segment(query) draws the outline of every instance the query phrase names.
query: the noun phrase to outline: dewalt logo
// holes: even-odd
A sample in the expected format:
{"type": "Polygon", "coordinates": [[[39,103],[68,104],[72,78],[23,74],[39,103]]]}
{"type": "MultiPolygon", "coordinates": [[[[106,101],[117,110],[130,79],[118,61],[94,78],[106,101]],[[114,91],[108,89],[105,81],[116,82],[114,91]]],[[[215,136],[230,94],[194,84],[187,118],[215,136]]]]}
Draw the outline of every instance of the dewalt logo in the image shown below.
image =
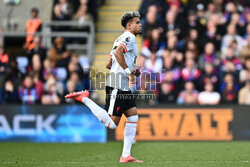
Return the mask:
{"type": "MultiPolygon", "coordinates": [[[[137,109],[140,117],[138,125],[137,130],[136,140],[232,140],[233,136],[231,131],[229,125],[233,120],[233,109],[200,109],[196,108],[194,109],[137,109]]],[[[115,134],[116,140],[123,140],[123,130],[127,119],[123,117],[117,129],[115,134]]]]}

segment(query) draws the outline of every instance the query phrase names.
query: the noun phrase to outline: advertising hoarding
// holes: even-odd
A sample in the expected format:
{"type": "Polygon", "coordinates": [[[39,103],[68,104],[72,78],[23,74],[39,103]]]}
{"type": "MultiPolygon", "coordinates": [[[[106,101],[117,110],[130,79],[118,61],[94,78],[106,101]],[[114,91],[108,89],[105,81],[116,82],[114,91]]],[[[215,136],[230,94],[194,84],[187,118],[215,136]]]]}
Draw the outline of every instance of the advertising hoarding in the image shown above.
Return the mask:
{"type": "MultiPolygon", "coordinates": [[[[137,130],[136,140],[147,140],[151,141],[156,140],[213,140],[233,140],[231,125],[233,120],[233,110],[229,108],[211,109],[201,109],[197,108],[195,109],[137,109],[140,117],[138,125],[137,130]]],[[[123,140],[123,131],[125,124],[126,119],[123,117],[118,127],[115,132],[115,140],[123,140]]]]}
{"type": "Polygon", "coordinates": [[[9,106],[1,106],[0,115],[0,141],[21,141],[44,142],[106,142],[106,127],[100,123],[86,106],[76,105],[47,106],[41,105],[28,106],[26,105],[11,105],[9,106]]]}

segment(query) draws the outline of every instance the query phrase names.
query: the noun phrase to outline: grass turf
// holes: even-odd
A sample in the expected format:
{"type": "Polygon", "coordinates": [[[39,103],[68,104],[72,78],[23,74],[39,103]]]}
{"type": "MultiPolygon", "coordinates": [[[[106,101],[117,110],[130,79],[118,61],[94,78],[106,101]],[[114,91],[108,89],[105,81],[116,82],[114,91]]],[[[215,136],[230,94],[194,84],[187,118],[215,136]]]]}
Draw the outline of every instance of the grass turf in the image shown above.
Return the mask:
{"type": "Polygon", "coordinates": [[[121,154],[122,142],[110,142],[102,144],[92,143],[77,143],[73,144],[67,143],[0,143],[0,167],[34,167],[32,166],[41,167],[64,167],[68,166],[73,167],[80,167],[84,166],[91,167],[102,166],[100,167],[127,166],[160,166],[164,167],[168,166],[175,167],[200,167],[213,166],[224,167],[237,166],[239,167],[250,166],[250,142],[232,142],[138,142],[133,145],[132,156],[133,154],[136,158],[146,161],[142,164],[129,163],[123,164],[118,163],[121,154]]]}

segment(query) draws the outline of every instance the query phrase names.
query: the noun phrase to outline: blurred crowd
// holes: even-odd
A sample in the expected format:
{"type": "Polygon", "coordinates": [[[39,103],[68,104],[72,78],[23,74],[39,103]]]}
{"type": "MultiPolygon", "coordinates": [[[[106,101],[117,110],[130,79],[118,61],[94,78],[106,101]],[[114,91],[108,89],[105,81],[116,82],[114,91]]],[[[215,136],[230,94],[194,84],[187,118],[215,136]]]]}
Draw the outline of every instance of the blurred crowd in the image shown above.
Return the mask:
{"type": "MultiPolygon", "coordinates": [[[[229,104],[250,104],[250,1],[238,0],[143,0],[139,10],[141,15],[143,44],[138,63],[142,66],[144,71],[137,86],[138,94],[146,95],[153,93],[157,99],[142,99],[137,101],[141,104],[152,105],[172,103],[177,104],[204,105],[229,104]]],[[[0,103],[49,104],[76,103],[72,100],[64,101],[64,95],[69,92],[78,91],[89,89],[89,64],[87,58],[67,49],[67,43],[71,40],[60,37],[53,38],[53,46],[47,50],[43,45],[39,36],[27,36],[24,46],[26,57],[15,57],[8,55],[0,43],[0,103]]],[[[54,0],[52,15],[52,20],[62,21],[75,20],[82,24],[86,21],[98,21],[97,8],[105,0],[54,0]]],[[[41,31],[42,21],[39,17],[39,12],[38,8],[31,8],[30,18],[26,23],[26,32],[30,34],[41,31]]],[[[54,26],[53,31],[66,31],[68,27],[59,28],[54,26]]]]}
{"type": "MultiPolygon", "coordinates": [[[[51,104],[74,103],[76,102],[72,100],[64,100],[64,96],[69,92],[80,91],[85,89],[89,89],[89,62],[87,56],[82,56],[77,52],[73,52],[67,49],[67,43],[70,39],[59,37],[53,38],[53,44],[51,48],[47,49],[42,45],[41,39],[39,36],[31,35],[27,35],[24,46],[25,54],[24,58],[7,54],[4,47],[0,45],[0,103],[5,103],[9,104],[12,103],[35,104],[51,104]]],[[[98,0],[55,0],[53,8],[52,20],[62,21],[69,20],[76,20],[81,24],[87,21],[91,21],[95,22],[97,18],[97,10],[98,0]]],[[[39,17],[39,10],[36,8],[32,8],[30,12],[30,19],[27,20],[26,25],[26,30],[27,34],[32,34],[41,31],[42,20],[39,17]]],[[[53,31],[60,31],[65,29],[60,29],[54,28],[53,31]]]]}
{"type": "Polygon", "coordinates": [[[138,86],[139,94],[154,93],[157,99],[141,100],[141,102],[151,105],[171,103],[176,104],[188,104],[193,105],[198,104],[203,105],[230,104],[250,104],[250,1],[231,0],[143,0],[140,8],[141,20],[143,28],[143,46],[140,54],[139,61],[145,72],[142,76],[138,86]]]}
{"type": "Polygon", "coordinates": [[[76,20],[80,22],[78,23],[83,23],[84,21],[89,20],[96,21],[98,15],[97,15],[99,3],[100,3],[99,0],[54,0],[53,14],[52,19],[55,20],[59,20],[63,21],[68,20],[76,20]]]}

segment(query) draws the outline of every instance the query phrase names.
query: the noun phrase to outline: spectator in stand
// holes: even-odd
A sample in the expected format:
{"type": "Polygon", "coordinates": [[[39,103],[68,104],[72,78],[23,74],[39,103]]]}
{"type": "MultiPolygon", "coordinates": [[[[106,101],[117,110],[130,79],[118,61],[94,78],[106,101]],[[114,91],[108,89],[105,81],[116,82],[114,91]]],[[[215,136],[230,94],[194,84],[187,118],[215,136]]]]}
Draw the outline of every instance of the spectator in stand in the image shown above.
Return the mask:
{"type": "Polygon", "coordinates": [[[49,105],[56,104],[60,104],[60,100],[61,101],[59,93],[57,92],[56,85],[56,80],[52,78],[51,78],[47,80],[46,84],[48,88],[48,90],[44,92],[43,96],[42,94],[42,98],[41,100],[42,104],[49,105]]]}
{"type": "Polygon", "coordinates": [[[198,103],[197,98],[199,93],[198,91],[194,89],[194,84],[190,81],[189,81],[185,83],[185,90],[181,91],[179,95],[178,96],[177,100],[177,104],[182,105],[180,104],[194,105],[198,103]]]}
{"type": "Polygon", "coordinates": [[[54,40],[53,44],[53,48],[49,50],[48,57],[51,63],[52,67],[67,67],[67,64],[69,60],[70,54],[70,52],[66,49],[66,45],[63,39],[64,38],[58,37],[54,40]]]}
{"type": "Polygon", "coordinates": [[[185,54],[184,55],[185,60],[190,59],[196,60],[197,57],[196,56],[194,52],[190,50],[186,50],[185,54]]]}
{"type": "Polygon", "coordinates": [[[239,86],[234,79],[233,74],[229,73],[228,73],[226,74],[225,75],[223,81],[220,86],[220,90],[222,102],[225,103],[237,103],[238,94],[239,86]]]}
{"type": "Polygon", "coordinates": [[[240,56],[242,64],[244,64],[246,59],[250,58],[250,34],[247,38],[247,42],[246,46],[243,47],[241,51],[240,56]]]}
{"type": "Polygon", "coordinates": [[[170,78],[172,79],[167,81],[170,82],[176,82],[180,80],[180,69],[176,67],[174,67],[174,63],[172,57],[168,56],[169,57],[164,57],[163,61],[164,63],[164,68],[166,73],[165,74],[164,80],[166,80],[166,77],[169,78],[170,78]],[[165,75],[169,75],[172,77],[168,77],[165,75]]]}
{"type": "Polygon", "coordinates": [[[159,29],[159,31],[162,31],[162,28],[160,28],[160,23],[157,19],[157,7],[153,5],[149,7],[148,10],[147,15],[146,13],[146,18],[145,23],[141,26],[143,26],[142,31],[142,35],[143,39],[148,38],[146,37],[150,36],[150,32],[154,29],[159,29]]]}
{"type": "MultiPolygon", "coordinates": [[[[89,14],[89,12],[87,2],[85,3],[87,4],[83,3],[83,4],[81,3],[76,13],[74,14],[73,19],[74,20],[78,22],[80,24],[76,26],[74,26],[72,30],[74,31],[87,32],[89,33],[90,31],[90,27],[85,25],[83,25],[87,22],[93,22],[93,18],[91,14],[89,14]]],[[[87,39],[85,38],[74,38],[69,42],[74,43],[82,43],[80,44],[85,43],[83,44],[87,43],[87,39]]]]}
{"type": "Polygon", "coordinates": [[[217,12],[211,15],[210,21],[211,20],[213,20],[216,24],[218,26],[223,26],[224,27],[227,21],[223,15],[222,10],[217,10],[217,12]]]}
{"type": "Polygon", "coordinates": [[[243,16],[245,24],[249,24],[250,22],[250,8],[248,7],[246,7],[243,13],[243,16]]]}
{"type": "Polygon", "coordinates": [[[56,81],[55,85],[56,83],[56,90],[59,94],[61,96],[63,95],[65,88],[64,90],[64,86],[62,82],[57,79],[53,73],[49,73],[47,76],[47,79],[45,80],[44,89],[45,92],[49,92],[49,86],[48,82],[49,84],[48,80],[54,80],[56,81]]]}
{"type": "Polygon", "coordinates": [[[235,4],[236,3],[231,2],[227,2],[229,3],[226,3],[224,7],[225,7],[225,9],[224,16],[227,21],[231,21],[230,20],[231,17],[230,17],[232,14],[237,12],[237,8],[235,4]]]}
{"type": "Polygon", "coordinates": [[[79,78],[83,79],[84,75],[83,70],[78,60],[78,55],[77,53],[73,53],[69,62],[67,70],[67,75],[69,78],[70,74],[70,73],[75,72],[77,72],[79,76],[79,78]]]}
{"type": "Polygon", "coordinates": [[[8,54],[4,52],[4,49],[1,45],[0,48],[0,82],[3,76],[6,72],[9,65],[9,58],[8,54]]]}
{"type": "Polygon", "coordinates": [[[23,104],[35,104],[39,99],[39,93],[35,91],[33,80],[31,76],[27,75],[25,78],[22,86],[19,90],[19,97],[21,100],[23,104]]]}
{"type": "Polygon", "coordinates": [[[200,92],[198,96],[198,103],[201,105],[215,105],[219,104],[220,100],[220,94],[217,92],[213,91],[213,84],[211,83],[206,83],[204,86],[204,91],[200,92]]]}
{"type": "Polygon", "coordinates": [[[239,58],[235,56],[232,48],[230,46],[227,50],[226,56],[225,59],[222,59],[221,64],[221,68],[222,74],[225,73],[230,72],[234,73],[235,77],[239,78],[238,77],[239,72],[242,68],[242,65],[240,61],[240,58],[239,58]]]}
{"type": "Polygon", "coordinates": [[[54,6],[53,13],[53,20],[70,20],[72,16],[73,9],[70,3],[66,0],[59,0],[59,2],[54,6]]]}
{"type": "Polygon", "coordinates": [[[190,40],[186,42],[186,47],[185,45],[186,49],[184,50],[189,51],[191,51],[193,53],[195,60],[196,60],[199,54],[199,50],[198,45],[194,42],[196,41],[192,41],[190,40]]]}
{"type": "Polygon", "coordinates": [[[85,84],[85,89],[88,89],[89,87],[89,80],[90,82],[89,75],[90,67],[88,58],[85,56],[79,56],[79,54],[75,53],[73,53],[71,57],[71,60],[70,61],[74,63],[76,66],[77,67],[73,70],[77,71],[78,74],[85,84]]]}
{"type": "Polygon", "coordinates": [[[29,62],[29,66],[31,66],[32,57],[36,54],[38,54],[41,62],[43,62],[46,57],[47,57],[46,53],[46,49],[42,46],[40,39],[38,36],[35,36],[33,40],[34,47],[32,48],[34,49],[28,50],[27,49],[26,54],[28,58],[29,62]]]}
{"type": "Polygon", "coordinates": [[[170,35],[168,35],[167,46],[167,47],[163,53],[163,58],[167,57],[171,57],[172,58],[174,62],[174,66],[176,66],[181,67],[183,64],[183,58],[184,60],[183,54],[178,51],[177,46],[177,41],[178,41],[176,36],[172,34],[170,35]]]}
{"type": "Polygon", "coordinates": [[[184,81],[191,81],[196,82],[199,78],[201,74],[201,71],[196,67],[195,66],[195,61],[192,59],[187,59],[184,67],[181,71],[181,76],[184,81]]]}
{"type": "Polygon", "coordinates": [[[198,31],[195,29],[190,29],[187,37],[188,40],[193,41],[197,43],[199,39],[198,35],[198,31]]]}
{"type": "Polygon", "coordinates": [[[250,105],[250,78],[246,83],[245,87],[241,88],[239,92],[239,96],[238,98],[239,104],[248,105],[250,105]]]}
{"type": "Polygon", "coordinates": [[[210,63],[214,65],[215,68],[219,68],[220,62],[220,61],[217,55],[216,54],[214,44],[212,42],[208,42],[205,46],[204,50],[204,54],[203,52],[199,57],[199,67],[200,69],[204,69],[204,67],[206,63],[210,63]]]}
{"type": "Polygon", "coordinates": [[[197,48],[199,52],[202,48],[203,49],[200,42],[199,41],[198,31],[195,29],[190,29],[187,37],[179,42],[178,43],[180,46],[181,51],[184,52],[185,52],[186,47],[185,49],[186,44],[188,41],[192,41],[192,42],[196,43],[198,48],[197,48]]]}
{"type": "Polygon", "coordinates": [[[169,82],[165,81],[160,84],[159,83],[157,87],[158,92],[157,99],[160,104],[173,103],[175,103],[176,97],[177,97],[175,89],[175,84],[173,82],[169,82]]]}
{"type": "Polygon", "coordinates": [[[199,22],[197,21],[197,17],[195,11],[193,10],[189,10],[188,13],[187,22],[185,24],[184,23],[182,28],[181,31],[185,36],[187,36],[189,31],[191,30],[189,29],[195,29],[199,32],[197,33],[201,33],[203,32],[203,28],[199,22]]]}
{"type": "MultiPolygon", "coordinates": [[[[76,83],[70,80],[69,80],[66,85],[66,90],[64,94],[64,96],[68,94],[69,93],[76,92],[76,83]]],[[[73,99],[69,98],[64,100],[66,101],[65,102],[69,104],[75,104],[77,101],[73,99]]]]}
{"type": "Polygon", "coordinates": [[[227,34],[223,36],[221,46],[221,50],[222,54],[225,54],[230,46],[231,43],[235,40],[237,44],[237,53],[239,53],[242,47],[242,37],[237,34],[235,25],[231,24],[229,26],[228,24],[227,30],[227,34]]]}
{"type": "MultiPolygon", "coordinates": [[[[250,35],[250,23],[248,23],[246,27],[246,32],[243,37],[243,44],[246,45],[250,42],[248,42],[249,39],[248,38],[250,35]]],[[[243,48],[242,47],[242,49],[243,49],[243,48]]]]}
{"type": "Polygon", "coordinates": [[[204,67],[204,69],[202,73],[200,78],[199,79],[198,86],[198,90],[204,90],[204,85],[210,83],[214,84],[213,85],[213,87],[215,91],[219,91],[219,78],[216,70],[213,65],[214,64],[208,63],[206,63],[204,67]]]}
{"type": "Polygon", "coordinates": [[[146,58],[149,58],[153,51],[154,54],[155,53],[157,57],[162,56],[165,46],[165,44],[160,37],[161,33],[160,34],[159,29],[153,29],[150,34],[149,38],[146,38],[143,43],[142,52],[141,50],[141,55],[146,58]]]}
{"type": "Polygon", "coordinates": [[[152,73],[160,73],[163,66],[163,62],[161,57],[159,58],[157,58],[156,53],[151,53],[150,58],[145,61],[145,71],[152,73]]]}
{"type": "MultiPolygon", "coordinates": [[[[229,47],[231,47],[235,56],[239,57],[241,50],[240,51],[237,47],[239,46],[237,46],[237,42],[238,41],[234,40],[229,44],[229,47]]],[[[243,41],[241,45],[242,45],[241,48],[243,45],[243,41]]],[[[222,58],[225,58],[223,56],[225,55],[223,55],[222,58]]]]}
{"type": "Polygon", "coordinates": [[[75,71],[74,71],[70,73],[69,78],[67,82],[71,81],[75,83],[76,85],[76,91],[81,91],[85,89],[83,84],[82,81],[81,81],[79,76],[77,72],[75,71]]]}
{"type": "Polygon", "coordinates": [[[210,21],[212,21],[218,29],[218,33],[222,36],[226,33],[227,30],[226,29],[227,24],[226,26],[226,19],[221,15],[223,15],[221,11],[216,13],[212,15],[211,16],[210,21]]]}
{"type": "Polygon", "coordinates": [[[241,13],[242,15],[243,9],[244,11],[243,5],[242,7],[243,2],[237,1],[231,2],[233,1],[229,2],[225,5],[225,9],[224,16],[228,23],[229,22],[233,22],[237,24],[239,24],[239,25],[244,23],[243,16],[241,15],[240,14],[240,17],[238,13],[241,13]],[[238,14],[238,16],[236,16],[236,15],[238,14]],[[234,14],[235,16],[233,16],[234,14]],[[232,18],[233,17],[235,18],[232,18]]]}
{"type": "Polygon", "coordinates": [[[81,5],[78,10],[74,17],[74,20],[77,20],[79,24],[83,24],[87,21],[93,21],[92,17],[91,16],[88,12],[88,6],[86,5],[81,5]]]}
{"type": "Polygon", "coordinates": [[[43,70],[42,61],[41,63],[40,56],[37,54],[36,54],[32,57],[31,68],[27,71],[30,72],[37,74],[39,78],[39,80],[42,80],[43,76],[42,74],[43,70]]]}
{"type": "Polygon", "coordinates": [[[173,11],[169,11],[166,13],[165,20],[165,21],[163,25],[164,31],[165,33],[169,31],[174,31],[175,35],[179,37],[180,39],[181,37],[181,30],[179,26],[176,22],[176,13],[173,12],[173,11]]]}
{"type": "Polygon", "coordinates": [[[245,62],[244,68],[240,71],[239,80],[241,86],[244,86],[249,79],[250,81],[250,57],[246,59],[245,62]]]}
{"type": "Polygon", "coordinates": [[[155,6],[157,7],[157,11],[160,15],[160,17],[164,17],[165,12],[166,13],[168,6],[168,4],[163,0],[143,0],[140,7],[139,12],[141,16],[143,22],[144,18],[145,20],[146,15],[150,9],[148,8],[151,6],[155,6]]]}
{"type": "Polygon", "coordinates": [[[166,50],[172,51],[174,50],[178,50],[177,45],[178,40],[177,36],[176,36],[174,31],[169,31],[165,33],[166,37],[166,40],[167,38],[166,43],[166,50]]]}
{"type": "Polygon", "coordinates": [[[207,21],[210,20],[210,19],[212,15],[217,13],[218,11],[217,10],[214,2],[209,2],[209,4],[207,6],[207,11],[205,13],[205,18],[207,21]]]}
{"type": "MultiPolygon", "coordinates": [[[[176,66],[174,66],[174,62],[172,58],[173,57],[168,56],[166,57],[164,57],[164,68],[161,79],[161,82],[169,82],[167,83],[173,85],[171,86],[174,90],[175,97],[176,97],[178,93],[182,90],[182,86],[183,86],[181,82],[180,68],[176,66]]],[[[166,87],[167,86],[163,87],[166,88],[166,87]]]]}
{"type": "Polygon", "coordinates": [[[43,73],[43,79],[44,81],[48,79],[49,74],[51,73],[56,77],[57,77],[57,73],[56,68],[55,68],[51,66],[51,61],[50,63],[49,59],[45,59],[43,63],[43,68],[44,66],[43,73]]]}
{"type": "Polygon", "coordinates": [[[26,23],[26,32],[28,35],[26,37],[26,44],[25,42],[24,48],[28,50],[29,51],[33,49],[34,47],[34,38],[33,34],[41,30],[41,26],[42,22],[41,21],[38,17],[39,11],[37,8],[32,8],[30,13],[31,15],[31,19],[29,19],[26,23]]]}
{"type": "Polygon", "coordinates": [[[33,78],[33,80],[35,90],[38,94],[38,97],[40,100],[44,92],[44,83],[40,80],[39,75],[39,74],[33,71],[28,74],[33,78]]]}
{"type": "Polygon", "coordinates": [[[217,25],[217,22],[215,20],[211,19],[209,20],[208,21],[206,26],[206,30],[203,35],[204,36],[202,41],[202,45],[205,46],[206,43],[211,42],[214,44],[216,52],[220,50],[221,42],[222,37],[219,31],[219,29],[217,25]]]}
{"type": "Polygon", "coordinates": [[[3,85],[5,81],[6,82],[8,80],[10,80],[14,82],[14,87],[19,88],[22,83],[24,76],[24,75],[18,68],[17,63],[18,62],[14,59],[10,61],[10,66],[7,70],[7,71],[4,76],[2,80],[3,83],[0,84],[3,85]]]}
{"type": "Polygon", "coordinates": [[[232,13],[230,19],[228,23],[230,25],[235,25],[236,29],[236,30],[240,36],[243,36],[245,32],[245,26],[243,18],[242,20],[240,14],[237,12],[234,13],[232,13]]]}
{"type": "Polygon", "coordinates": [[[15,87],[13,82],[11,80],[7,80],[4,84],[3,88],[0,89],[0,103],[18,103],[19,101],[18,95],[18,91],[16,87],[15,87]]]}
{"type": "Polygon", "coordinates": [[[105,0],[101,0],[103,2],[100,2],[100,0],[76,0],[72,0],[75,1],[74,4],[74,13],[76,13],[80,6],[85,5],[86,5],[88,9],[88,13],[90,13],[91,17],[92,17],[94,22],[96,22],[98,19],[98,13],[99,9],[98,11],[99,8],[105,0]]]}
{"type": "MultiPolygon", "coordinates": [[[[170,3],[169,4],[169,10],[167,10],[173,12],[176,16],[176,23],[181,30],[182,27],[181,26],[184,21],[185,23],[185,17],[184,19],[185,11],[184,6],[180,3],[179,3],[181,1],[180,0],[171,0],[167,2],[170,2],[172,1],[173,3],[170,4],[170,3]],[[178,3],[174,3],[176,2],[177,2],[178,3]],[[177,1],[179,1],[179,2],[178,2],[177,1]]],[[[166,11],[164,14],[165,14],[168,12],[166,11]]],[[[183,33],[181,34],[182,35],[183,35],[183,33]]],[[[185,36],[183,36],[181,36],[183,37],[185,36]]]]}

